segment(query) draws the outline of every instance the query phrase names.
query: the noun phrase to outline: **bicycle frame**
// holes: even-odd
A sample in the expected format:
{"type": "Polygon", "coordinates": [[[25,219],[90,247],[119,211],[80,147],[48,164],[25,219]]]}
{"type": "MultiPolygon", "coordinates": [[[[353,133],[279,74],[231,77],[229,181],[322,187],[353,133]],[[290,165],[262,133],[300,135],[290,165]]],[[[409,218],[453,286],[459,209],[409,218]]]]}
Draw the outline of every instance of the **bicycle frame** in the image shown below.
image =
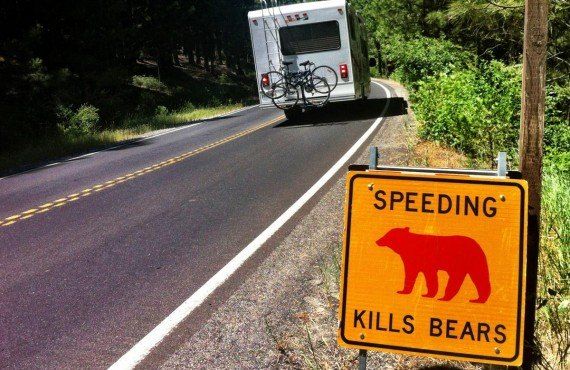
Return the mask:
{"type": "Polygon", "coordinates": [[[285,77],[287,83],[286,86],[287,90],[290,85],[295,89],[297,89],[300,87],[303,104],[306,107],[312,105],[308,102],[305,91],[308,86],[310,89],[308,92],[315,90],[314,87],[314,83],[312,79],[312,72],[311,67],[315,64],[311,63],[306,66],[304,66],[305,70],[297,72],[290,72],[288,65],[284,65],[282,69],[283,76],[285,77]]]}

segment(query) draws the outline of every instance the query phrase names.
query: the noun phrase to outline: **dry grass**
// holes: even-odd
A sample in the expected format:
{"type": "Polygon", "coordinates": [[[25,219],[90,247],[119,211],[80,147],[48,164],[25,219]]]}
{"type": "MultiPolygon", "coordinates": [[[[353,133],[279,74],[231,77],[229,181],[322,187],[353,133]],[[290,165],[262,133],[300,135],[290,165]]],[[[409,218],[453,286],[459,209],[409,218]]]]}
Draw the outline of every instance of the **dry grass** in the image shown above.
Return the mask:
{"type": "Polygon", "coordinates": [[[541,217],[541,240],[539,262],[538,291],[538,305],[536,331],[542,356],[540,368],[561,370],[568,369],[568,356],[570,352],[570,211],[568,207],[570,203],[570,177],[568,173],[559,173],[552,171],[546,171],[543,178],[542,212],[541,217]]]}
{"type": "Polygon", "coordinates": [[[79,154],[87,151],[115,145],[124,141],[137,138],[146,133],[155,130],[178,126],[220,115],[242,107],[241,103],[214,107],[183,109],[176,112],[154,115],[156,116],[131,118],[125,121],[122,128],[101,131],[78,137],[66,135],[47,138],[20,148],[16,151],[0,153],[0,173],[9,173],[14,170],[26,168],[47,161],[79,154]]]}
{"type": "Polygon", "coordinates": [[[206,119],[229,112],[233,110],[241,108],[242,104],[233,104],[214,107],[197,108],[183,109],[179,111],[157,115],[150,117],[134,117],[126,120],[124,126],[130,128],[127,130],[114,130],[114,132],[119,132],[124,131],[127,135],[131,132],[138,134],[154,130],[178,126],[194,121],[206,119]]]}
{"type": "Polygon", "coordinates": [[[462,154],[452,149],[444,147],[443,145],[434,142],[424,141],[416,144],[413,150],[413,159],[416,165],[424,167],[447,168],[460,168],[469,166],[469,160],[462,154]]]}
{"type": "MultiPolygon", "coordinates": [[[[354,369],[358,363],[358,351],[338,347],[336,335],[339,284],[340,274],[340,245],[329,250],[315,268],[310,281],[311,289],[305,298],[306,311],[297,313],[298,325],[293,335],[285,338],[275,338],[276,345],[287,359],[282,365],[293,368],[316,369],[354,369]]],[[[471,364],[439,360],[429,358],[374,352],[368,352],[368,368],[373,369],[399,370],[422,369],[450,369],[473,370],[481,368],[471,364]]]]}

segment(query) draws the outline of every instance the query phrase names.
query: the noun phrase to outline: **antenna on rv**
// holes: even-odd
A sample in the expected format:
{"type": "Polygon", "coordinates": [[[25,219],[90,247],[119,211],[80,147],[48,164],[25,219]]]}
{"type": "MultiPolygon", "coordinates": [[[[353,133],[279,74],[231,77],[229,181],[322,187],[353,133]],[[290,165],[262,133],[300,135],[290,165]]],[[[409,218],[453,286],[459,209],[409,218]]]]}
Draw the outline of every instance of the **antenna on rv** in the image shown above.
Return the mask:
{"type": "Polygon", "coordinates": [[[262,9],[272,7],[276,7],[280,6],[278,0],[260,0],[258,1],[257,1],[262,9]]]}
{"type": "Polygon", "coordinates": [[[275,0],[275,4],[277,9],[278,10],[280,15],[281,15],[281,17],[285,23],[286,27],[288,27],[289,26],[283,14],[281,9],[281,5],[278,4],[278,0],[275,0]]]}

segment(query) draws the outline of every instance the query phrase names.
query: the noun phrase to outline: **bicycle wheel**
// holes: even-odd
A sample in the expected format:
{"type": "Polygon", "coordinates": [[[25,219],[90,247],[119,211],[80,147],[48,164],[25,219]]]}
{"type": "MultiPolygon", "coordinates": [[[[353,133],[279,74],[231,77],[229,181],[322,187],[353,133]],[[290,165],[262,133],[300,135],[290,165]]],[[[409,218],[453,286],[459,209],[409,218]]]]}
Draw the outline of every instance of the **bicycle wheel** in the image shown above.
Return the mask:
{"type": "Polygon", "coordinates": [[[329,100],[331,91],[330,86],[326,80],[322,78],[316,76],[312,76],[306,83],[304,86],[304,99],[307,106],[317,107],[321,107],[325,105],[329,100]]]}
{"type": "Polygon", "coordinates": [[[272,99],[273,104],[278,108],[282,110],[288,110],[296,106],[299,100],[299,92],[297,88],[289,83],[282,82],[279,86],[280,89],[283,89],[284,92],[282,97],[278,99],[272,99]]]}
{"type": "Polygon", "coordinates": [[[326,80],[329,86],[331,91],[335,89],[337,85],[338,81],[338,76],[334,69],[328,66],[320,66],[315,68],[312,72],[313,75],[316,76],[320,77],[326,80]]]}
{"type": "Polygon", "coordinates": [[[282,98],[286,94],[285,85],[285,76],[279,72],[275,71],[271,71],[263,75],[260,87],[263,94],[267,97],[273,100],[282,98]]]}

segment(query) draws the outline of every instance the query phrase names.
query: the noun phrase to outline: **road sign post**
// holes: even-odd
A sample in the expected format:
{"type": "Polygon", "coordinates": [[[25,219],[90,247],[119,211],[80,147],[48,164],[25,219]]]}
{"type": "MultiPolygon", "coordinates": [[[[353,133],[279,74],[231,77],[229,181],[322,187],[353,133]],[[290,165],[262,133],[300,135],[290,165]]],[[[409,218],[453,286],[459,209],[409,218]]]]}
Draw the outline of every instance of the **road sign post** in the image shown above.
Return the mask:
{"type": "MultiPolygon", "coordinates": [[[[487,171],[415,169],[411,172],[391,167],[358,168],[348,175],[341,287],[339,345],[360,349],[359,365],[365,364],[365,350],[371,349],[496,364],[520,365],[522,361],[526,259],[527,198],[526,181],[506,179],[506,157],[500,154],[498,171],[487,171]]],[[[376,151],[372,148],[369,167],[373,167],[376,151]]]]}
{"type": "MultiPolygon", "coordinates": [[[[369,169],[374,171],[377,167],[378,163],[377,164],[378,158],[378,148],[375,146],[371,146],[370,148],[369,169]]],[[[367,366],[367,350],[365,349],[360,349],[359,352],[358,358],[359,366],[359,370],[366,370],[367,366]]]]}

